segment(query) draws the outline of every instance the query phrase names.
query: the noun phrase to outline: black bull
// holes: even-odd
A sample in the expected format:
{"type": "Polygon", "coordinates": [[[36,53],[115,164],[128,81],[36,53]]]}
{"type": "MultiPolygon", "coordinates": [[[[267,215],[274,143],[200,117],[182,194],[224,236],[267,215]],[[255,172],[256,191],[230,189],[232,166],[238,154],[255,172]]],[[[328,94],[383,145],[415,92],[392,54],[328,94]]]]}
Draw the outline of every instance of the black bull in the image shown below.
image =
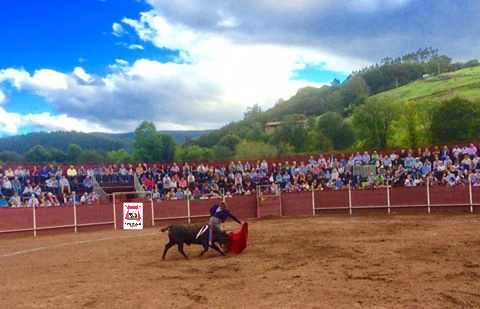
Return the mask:
{"type": "Polygon", "coordinates": [[[226,254],[214,243],[218,242],[221,246],[226,247],[228,240],[226,233],[215,227],[209,227],[213,229],[213,241],[211,245],[209,243],[209,230],[207,230],[197,238],[197,236],[202,226],[171,225],[161,230],[163,232],[168,231],[169,242],[165,246],[164,252],[161,259],[165,259],[166,254],[169,249],[176,244],[180,253],[188,260],[188,257],[183,249],[184,244],[190,245],[191,244],[197,244],[202,245],[204,249],[199,256],[203,256],[206,251],[207,253],[209,246],[221,254],[224,255],[226,254]]]}

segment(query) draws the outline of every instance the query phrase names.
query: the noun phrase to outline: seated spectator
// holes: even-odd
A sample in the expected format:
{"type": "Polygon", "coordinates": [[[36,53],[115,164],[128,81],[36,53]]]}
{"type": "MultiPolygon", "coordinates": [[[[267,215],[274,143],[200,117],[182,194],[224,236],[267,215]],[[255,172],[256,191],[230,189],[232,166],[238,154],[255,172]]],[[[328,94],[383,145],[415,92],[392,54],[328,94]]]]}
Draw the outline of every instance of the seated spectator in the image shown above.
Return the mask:
{"type": "Polygon", "coordinates": [[[32,194],[30,198],[28,199],[27,206],[29,207],[33,207],[38,208],[40,205],[39,199],[37,198],[35,194],[32,194]]]}
{"type": "Polygon", "coordinates": [[[200,188],[199,190],[198,186],[196,186],[193,191],[192,193],[194,198],[196,199],[200,198],[202,194],[200,188]]]}
{"type": "Polygon", "coordinates": [[[152,199],[158,201],[160,201],[161,197],[161,195],[158,189],[159,188],[155,188],[152,194],[152,199]]]}
{"type": "Polygon", "coordinates": [[[24,189],[22,193],[22,197],[25,199],[29,198],[34,192],[34,189],[32,185],[30,184],[28,184],[24,189]]]}
{"type": "Polygon", "coordinates": [[[61,199],[59,200],[60,204],[60,206],[71,206],[73,205],[73,201],[72,201],[71,197],[70,197],[64,192],[63,191],[61,199]]]}
{"type": "Polygon", "coordinates": [[[42,192],[39,199],[39,207],[47,207],[51,206],[51,205],[48,200],[47,198],[47,194],[46,192],[42,192]]]}
{"type": "Polygon", "coordinates": [[[373,172],[371,172],[367,178],[367,182],[366,187],[367,190],[373,190],[375,186],[376,177],[375,176],[373,172]]]}
{"type": "Polygon", "coordinates": [[[62,176],[59,181],[60,193],[64,193],[71,194],[71,190],[69,182],[65,176],[62,176]]]}
{"type": "Polygon", "coordinates": [[[67,169],[66,174],[67,172],[68,181],[71,182],[72,182],[74,177],[75,179],[77,175],[77,170],[75,169],[73,165],[69,165],[71,166],[67,169]]]}
{"type": "Polygon", "coordinates": [[[91,191],[90,198],[91,204],[96,204],[100,203],[100,196],[96,193],[98,192],[93,191],[92,193],[91,191]]]}
{"type": "Polygon", "coordinates": [[[47,191],[56,194],[59,192],[59,185],[58,180],[54,177],[56,176],[52,176],[46,181],[47,191]]]}
{"type": "Polygon", "coordinates": [[[90,176],[87,175],[83,181],[83,184],[84,192],[89,193],[93,190],[93,183],[90,177],[90,176]]]}
{"type": "Polygon", "coordinates": [[[3,179],[3,185],[2,183],[1,193],[7,197],[8,197],[12,196],[14,191],[13,188],[12,184],[9,177],[7,176],[6,175],[3,179]]]}
{"type": "Polygon", "coordinates": [[[4,194],[0,194],[0,208],[4,208],[9,207],[9,203],[5,195],[4,194]]]}
{"type": "Polygon", "coordinates": [[[407,176],[404,182],[404,186],[410,188],[410,187],[414,187],[416,186],[416,182],[414,181],[410,175],[408,176],[407,176]]]}
{"type": "Polygon", "coordinates": [[[46,198],[47,202],[49,206],[60,206],[60,204],[58,199],[54,193],[48,192],[46,198]]]}
{"type": "Polygon", "coordinates": [[[454,186],[457,185],[459,178],[458,180],[458,176],[457,176],[449,171],[448,170],[446,177],[445,175],[445,180],[446,184],[450,186],[454,186]]]}
{"type": "Polygon", "coordinates": [[[40,184],[37,183],[33,189],[33,191],[37,198],[40,198],[42,191],[41,186],[40,188],[40,184]]]}
{"type": "Polygon", "coordinates": [[[80,199],[80,203],[81,205],[85,205],[90,204],[90,201],[89,196],[87,192],[84,192],[80,199]]]}
{"type": "Polygon", "coordinates": [[[8,203],[10,207],[22,207],[21,198],[18,193],[19,192],[14,192],[14,193],[9,199],[8,203]]]}
{"type": "Polygon", "coordinates": [[[185,196],[184,197],[184,193],[182,189],[180,188],[179,187],[176,193],[176,199],[179,200],[183,200],[185,196]]]}
{"type": "Polygon", "coordinates": [[[174,189],[171,189],[166,195],[166,200],[176,200],[176,193],[174,189]]]}
{"type": "Polygon", "coordinates": [[[362,160],[361,158],[362,164],[368,164],[370,163],[370,159],[371,159],[369,154],[368,151],[364,151],[364,154],[362,156],[362,160]]]}

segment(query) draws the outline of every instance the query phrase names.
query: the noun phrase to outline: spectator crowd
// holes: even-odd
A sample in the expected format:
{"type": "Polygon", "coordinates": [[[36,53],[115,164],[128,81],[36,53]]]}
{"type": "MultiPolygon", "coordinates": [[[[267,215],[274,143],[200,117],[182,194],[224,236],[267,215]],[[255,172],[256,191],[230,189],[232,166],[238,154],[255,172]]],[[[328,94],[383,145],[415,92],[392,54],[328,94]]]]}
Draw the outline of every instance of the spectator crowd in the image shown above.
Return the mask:
{"type": "Polygon", "coordinates": [[[210,198],[236,195],[253,194],[258,185],[270,193],[318,190],[338,190],[348,188],[372,190],[387,185],[413,187],[425,185],[428,177],[430,185],[438,185],[459,186],[467,184],[470,178],[473,186],[480,186],[480,149],[473,144],[467,146],[450,148],[446,146],[413,150],[412,149],[382,153],[365,151],[349,154],[310,156],[309,160],[276,162],[264,160],[231,162],[227,164],[211,164],[205,163],[191,164],[127,164],[87,167],[70,165],[66,170],[52,164],[47,166],[26,168],[22,166],[12,167],[0,167],[0,185],[1,189],[0,206],[20,207],[69,205],[74,203],[87,204],[99,202],[99,196],[93,189],[95,179],[100,183],[133,183],[134,177],[138,178],[148,197],[157,200],[179,200],[189,198],[210,198]]]}

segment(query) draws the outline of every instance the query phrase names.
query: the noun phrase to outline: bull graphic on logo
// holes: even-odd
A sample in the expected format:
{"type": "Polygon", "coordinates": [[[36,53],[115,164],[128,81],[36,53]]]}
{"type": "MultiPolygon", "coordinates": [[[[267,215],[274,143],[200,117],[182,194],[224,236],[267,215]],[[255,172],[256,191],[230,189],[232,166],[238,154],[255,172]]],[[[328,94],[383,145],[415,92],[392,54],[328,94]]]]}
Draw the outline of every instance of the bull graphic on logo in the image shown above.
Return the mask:
{"type": "Polygon", "coordinates": [[[141,221],[141,213],[139,209],[139,206],[137,205],[131,206],[133,205],[125,205],[126,209],[127,209],[125,217],[125,220],[134,221],[141,221]]]}

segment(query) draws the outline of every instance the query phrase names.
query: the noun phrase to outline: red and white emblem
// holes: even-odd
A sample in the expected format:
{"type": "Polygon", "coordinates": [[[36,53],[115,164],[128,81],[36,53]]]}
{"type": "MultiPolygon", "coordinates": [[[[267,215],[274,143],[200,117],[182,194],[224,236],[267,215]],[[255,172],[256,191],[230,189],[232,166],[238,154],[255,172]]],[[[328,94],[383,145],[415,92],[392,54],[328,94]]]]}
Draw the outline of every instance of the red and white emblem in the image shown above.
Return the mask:
{"type": "Polygon", "coordinates": [[[124,203],[124,217],[123,215],[124,220],[124,224],[123,228],[126,229],[143,229],[143,203],[124,203]]]}

